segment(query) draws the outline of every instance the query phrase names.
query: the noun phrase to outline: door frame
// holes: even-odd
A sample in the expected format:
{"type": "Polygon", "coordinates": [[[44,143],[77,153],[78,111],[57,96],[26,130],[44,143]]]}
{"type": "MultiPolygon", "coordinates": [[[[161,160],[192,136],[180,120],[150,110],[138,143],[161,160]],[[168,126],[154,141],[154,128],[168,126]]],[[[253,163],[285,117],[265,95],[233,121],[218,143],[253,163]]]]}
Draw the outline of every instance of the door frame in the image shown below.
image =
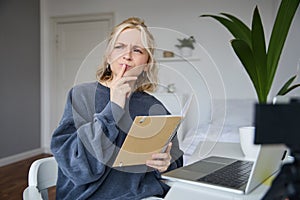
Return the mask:
{"type": "Polygon", "coordinates": [[[114,25],[114,13],[98,13],[79,15],[74,15],[58,16],[48,17],[45,11],[45,5],[41,4],[41,64],[41,142],[41,147],[45,153],[51,153],[50,149],[50,145],[51,137],[53,132],[53,128],[51,128],[52,120],[52,112],[55,107],[51,101],[51,97],[55,94],[56,83],[55,78],[56,70],[54,66],[56,65],[56,31],[58,23],[77,22],[86,22],[104,20],[109,22],[111,29],[114,25]]]}

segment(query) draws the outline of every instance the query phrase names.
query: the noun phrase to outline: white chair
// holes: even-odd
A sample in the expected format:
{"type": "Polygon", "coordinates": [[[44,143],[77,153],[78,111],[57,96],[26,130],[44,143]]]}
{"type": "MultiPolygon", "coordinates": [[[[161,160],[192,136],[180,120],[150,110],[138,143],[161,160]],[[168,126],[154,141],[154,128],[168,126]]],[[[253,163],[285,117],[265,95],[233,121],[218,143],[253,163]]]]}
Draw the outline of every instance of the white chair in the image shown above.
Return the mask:
{"type": "MultiPolygon", "coordinates": [[[[45,158],[39,159],[33,162],[30,167],[28,177],[28,186],[23,192],[23,200],[48,200],[48,188],[49,188],[56,185],[57,178],[58,166],[56,161],[54,157],[47,157],[49,158],[45,158]]],[[[145,198],[145,200],[159,200],[162,198],[154,197],[148,197],[150,198],[145,198]]]]}
{"type": "Polygon", "coordinates": [[[26,200],[48,200],[48,188],[49,188],[56,185],[58,168],[57,163],[54,157],[47,157],[49,158],[44,158],[34,161],[30,167],[28,177],[28,186],[23,192],[23,199],[26,200]]]}

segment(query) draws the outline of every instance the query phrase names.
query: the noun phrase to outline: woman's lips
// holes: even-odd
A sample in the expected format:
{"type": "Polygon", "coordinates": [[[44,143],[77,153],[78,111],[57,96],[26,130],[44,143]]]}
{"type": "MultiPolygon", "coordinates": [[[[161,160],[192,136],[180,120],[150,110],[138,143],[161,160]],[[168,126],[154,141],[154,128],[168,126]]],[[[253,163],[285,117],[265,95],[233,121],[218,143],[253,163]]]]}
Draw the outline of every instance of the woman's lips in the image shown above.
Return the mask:
{"type": "Polygon", "coordinates": [[[126,71],[132,66],[130,66],[126,64],[122,64],[122,67],[126,67],[125,71],[126,69],[126,71]]]}

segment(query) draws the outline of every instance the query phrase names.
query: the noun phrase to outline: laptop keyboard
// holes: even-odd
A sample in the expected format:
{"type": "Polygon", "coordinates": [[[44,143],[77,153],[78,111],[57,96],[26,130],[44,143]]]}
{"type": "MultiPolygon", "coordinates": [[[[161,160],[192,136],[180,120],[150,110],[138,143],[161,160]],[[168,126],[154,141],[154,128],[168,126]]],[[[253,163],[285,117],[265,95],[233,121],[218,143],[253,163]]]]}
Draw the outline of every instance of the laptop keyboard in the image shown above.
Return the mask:
{"type": "Polygon", "coordinates": [[[231,164],[220,169],[214,172],[199,179],[198,180],[198,181],[212,184],[217,185],[228,187],[236,189],[240,188],[243,185],[248,181],[250,173],[252,168],[253,162],[249,161],[242,161],[238,160],[240,161],[236,161],[231,164]]]}

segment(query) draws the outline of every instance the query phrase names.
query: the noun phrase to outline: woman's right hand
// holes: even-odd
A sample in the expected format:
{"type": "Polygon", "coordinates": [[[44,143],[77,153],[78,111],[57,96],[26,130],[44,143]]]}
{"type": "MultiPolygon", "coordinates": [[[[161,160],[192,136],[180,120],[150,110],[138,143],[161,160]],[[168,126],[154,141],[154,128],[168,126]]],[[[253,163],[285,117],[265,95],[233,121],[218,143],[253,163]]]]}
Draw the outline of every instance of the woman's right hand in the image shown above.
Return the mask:
{"type": "Polygon", "coordinates": [[[134,84],[137,79],[137,77],[133,76],[127,76],[125,77],[123,76],[126,70],[126,65],[122,66],[121,70],[113,79],[110,83],[110,100],[118,105],[123,108],[125,107],[126,99],[127,98],[128,98],[133,90],[134,84]]]}

